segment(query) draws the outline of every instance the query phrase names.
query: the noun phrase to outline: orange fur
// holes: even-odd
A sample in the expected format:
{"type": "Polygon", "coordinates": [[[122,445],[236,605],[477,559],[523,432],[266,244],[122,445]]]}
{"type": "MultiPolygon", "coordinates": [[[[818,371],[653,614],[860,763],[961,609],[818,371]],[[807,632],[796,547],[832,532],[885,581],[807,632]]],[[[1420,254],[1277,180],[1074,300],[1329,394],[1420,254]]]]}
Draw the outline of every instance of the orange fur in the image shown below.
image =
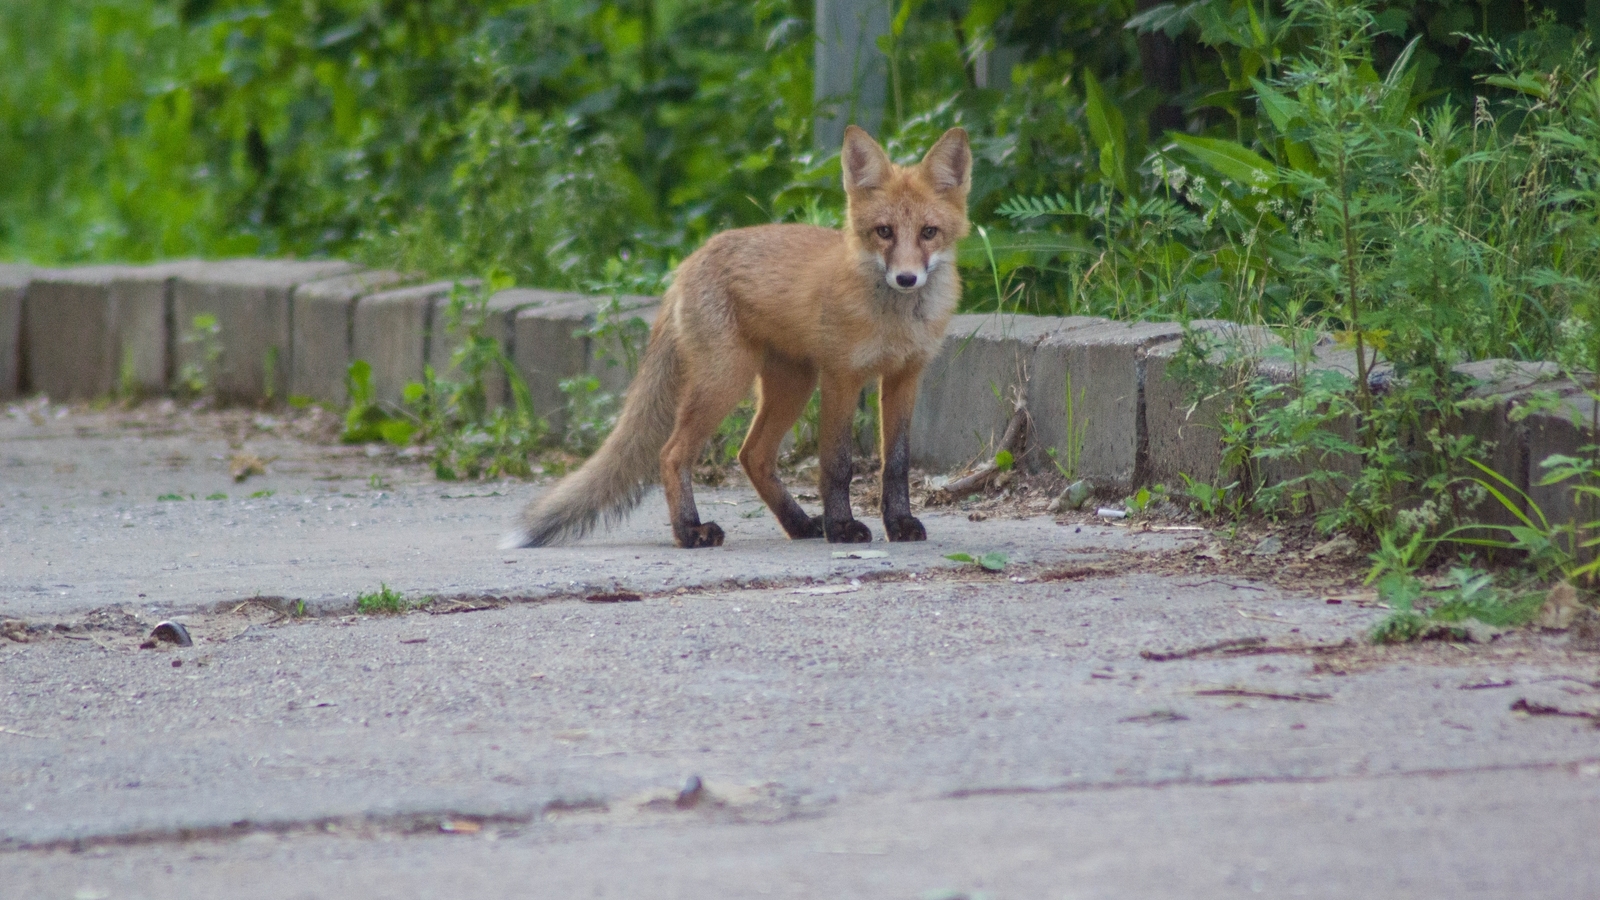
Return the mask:
{"type": "Polygon", "coordinates": [[[836,231],[808,225],[780,224],[732,230],[715,236],[679,266],[652,332],[651,341],[614,433],[587,463],[524,513],[522,527],[506,541],[513,546],[541,545],[587,532],[602,517],[623,515],[657,476],[661,479],[679,546],[720,546],[722,529],[699,520],[692,493],[691,468],[716,427],[756,382],[758,398],[756,417],[739,458],[756,489],[792,538],[825,536],[831,541],[870,541],[870,531],[850,515],[850,425],[861,388],[880,378],[885,524],[890,540],[922,539],[922,525],[910,516],[906,482],[909,451],[905,437],[921,371],[937,350],[960,295],[955,246],[967,233],[966,203],[972,159],[965,130],[951,128],[915,166],[896,166],[866,132],[852,125],[846,132],[842,156],[848,210],[846,227],[836,231]],[[820,382],[822,392],[820,449],[824,515],[807,517],[774,474],[779,444],[820,382]]]}

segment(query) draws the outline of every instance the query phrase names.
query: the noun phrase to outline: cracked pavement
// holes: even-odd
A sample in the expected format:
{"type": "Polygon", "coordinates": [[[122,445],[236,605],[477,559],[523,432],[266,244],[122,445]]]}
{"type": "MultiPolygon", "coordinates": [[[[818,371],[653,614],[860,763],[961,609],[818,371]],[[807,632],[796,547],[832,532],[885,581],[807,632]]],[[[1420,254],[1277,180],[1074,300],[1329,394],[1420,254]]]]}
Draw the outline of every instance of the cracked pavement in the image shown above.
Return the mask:
{"type": "Polygon", "coordinates": [[[1600,730],[1580,713],[1600,709],[1600,655],[1567,650],[1560,638],[1524,631],[1485,645],[1368,646],[1358,640],[1383,610],[1238,578],[1183,576],[1128,554],[1195,547],[1195,534],[930,512],[926,545],[869,545],[888,557],[839,558],[822,542],[788,542],[747,489],[704,491],[730,538],[720,551],[671,549],[658,498],[616,533],[560,550],[498,551],[494,540],[534,488],[519,484],[439,484],[413,462],[301,442],[259,422],[231,432],[185,418],[77,411],[62,417],[0,419],[0,614],[27,624],[0,645],[0,894],[22,897],[427,897],[492,896],[813,897],[1576,897],[1600,895],[1593,841],[1600,814],[1600,730]],[[384,583],[412,597],[458,598],[400,616],[352,615],[354,596],[384,583]],[[195,646],[139,650],[141,637],[161,618],[185,622],[195,646]],[[954,551],[1005,551],[1014,562],[998,576],[943,559],[954,551]],[[229,479],[227,457],[243,448],[275,461],[241,487],[229,479]],[[1577,714],[1532,717],[1511,708],[1518,698],[1577,714]],[[584,602],[587,595],[634,591],[639,602],[584,602]],[[1164,661],[1165,650],[1214,649],[1164,661]]]}

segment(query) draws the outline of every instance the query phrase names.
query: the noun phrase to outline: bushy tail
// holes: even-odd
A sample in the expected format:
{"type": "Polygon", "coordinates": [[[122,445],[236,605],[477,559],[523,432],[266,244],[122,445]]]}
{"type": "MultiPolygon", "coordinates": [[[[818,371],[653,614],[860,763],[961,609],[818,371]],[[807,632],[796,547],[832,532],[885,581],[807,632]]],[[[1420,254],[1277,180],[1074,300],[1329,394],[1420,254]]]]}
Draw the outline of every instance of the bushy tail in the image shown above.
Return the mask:
{"type": "Polygon", "coordinates": [[[663,328],[654,332],[629,390],[615,428],[592,457],[523,511],[519,527],[502,539],[502,549],[543,546],[580,538],[593,530],[602,518],[608,528],[623,519],[640,501],[649,485],[659,480],[659,454],[673,430],[681,375],[675,338],[663,328]]]}

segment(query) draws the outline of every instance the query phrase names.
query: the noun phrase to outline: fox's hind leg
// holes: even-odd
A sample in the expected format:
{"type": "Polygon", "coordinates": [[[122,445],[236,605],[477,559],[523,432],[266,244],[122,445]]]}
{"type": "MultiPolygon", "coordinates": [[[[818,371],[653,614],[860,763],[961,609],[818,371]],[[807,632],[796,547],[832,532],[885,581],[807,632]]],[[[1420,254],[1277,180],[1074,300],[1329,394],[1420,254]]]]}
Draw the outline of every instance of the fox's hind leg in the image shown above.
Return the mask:
{"type": "Polygon", "coordinates": [[[739,460],[754,487],[791,539],[824,537],[822,516],[810,517],[792,497],[776,474],[776,463],[783,436],[803,412],[817,381],[816,370],[809,365],[769,357],[763,364],[758,383],[756,416],[739,453],[739,460]]]}
{"type": "Polygon", "coordinates": [[[720,546],[724,539],[724,531],[714,522],[701,523],[694,499],[692,483],[693,467],[709,438],[727,415],[748,392],[756,371],[756,358],[747,351],[730,349],[688,372],[680,394],[674,428],[660,454],[662,484],[670,515],[676,544],[684,548],[720,546]]]}

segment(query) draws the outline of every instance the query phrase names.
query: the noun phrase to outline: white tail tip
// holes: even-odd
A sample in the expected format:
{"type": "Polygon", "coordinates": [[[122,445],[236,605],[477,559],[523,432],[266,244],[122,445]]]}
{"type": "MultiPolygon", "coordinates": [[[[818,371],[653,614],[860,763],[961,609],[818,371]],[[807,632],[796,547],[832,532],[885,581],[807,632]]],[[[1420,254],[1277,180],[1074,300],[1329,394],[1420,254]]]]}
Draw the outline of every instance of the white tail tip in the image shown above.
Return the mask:
{"type": "Polygon", "coordinates": [[[499,544],[499,549],[505,550],[525,548],[529,545],[530,536],[525,529],[516,529],[504,535],[499,544]]]}

